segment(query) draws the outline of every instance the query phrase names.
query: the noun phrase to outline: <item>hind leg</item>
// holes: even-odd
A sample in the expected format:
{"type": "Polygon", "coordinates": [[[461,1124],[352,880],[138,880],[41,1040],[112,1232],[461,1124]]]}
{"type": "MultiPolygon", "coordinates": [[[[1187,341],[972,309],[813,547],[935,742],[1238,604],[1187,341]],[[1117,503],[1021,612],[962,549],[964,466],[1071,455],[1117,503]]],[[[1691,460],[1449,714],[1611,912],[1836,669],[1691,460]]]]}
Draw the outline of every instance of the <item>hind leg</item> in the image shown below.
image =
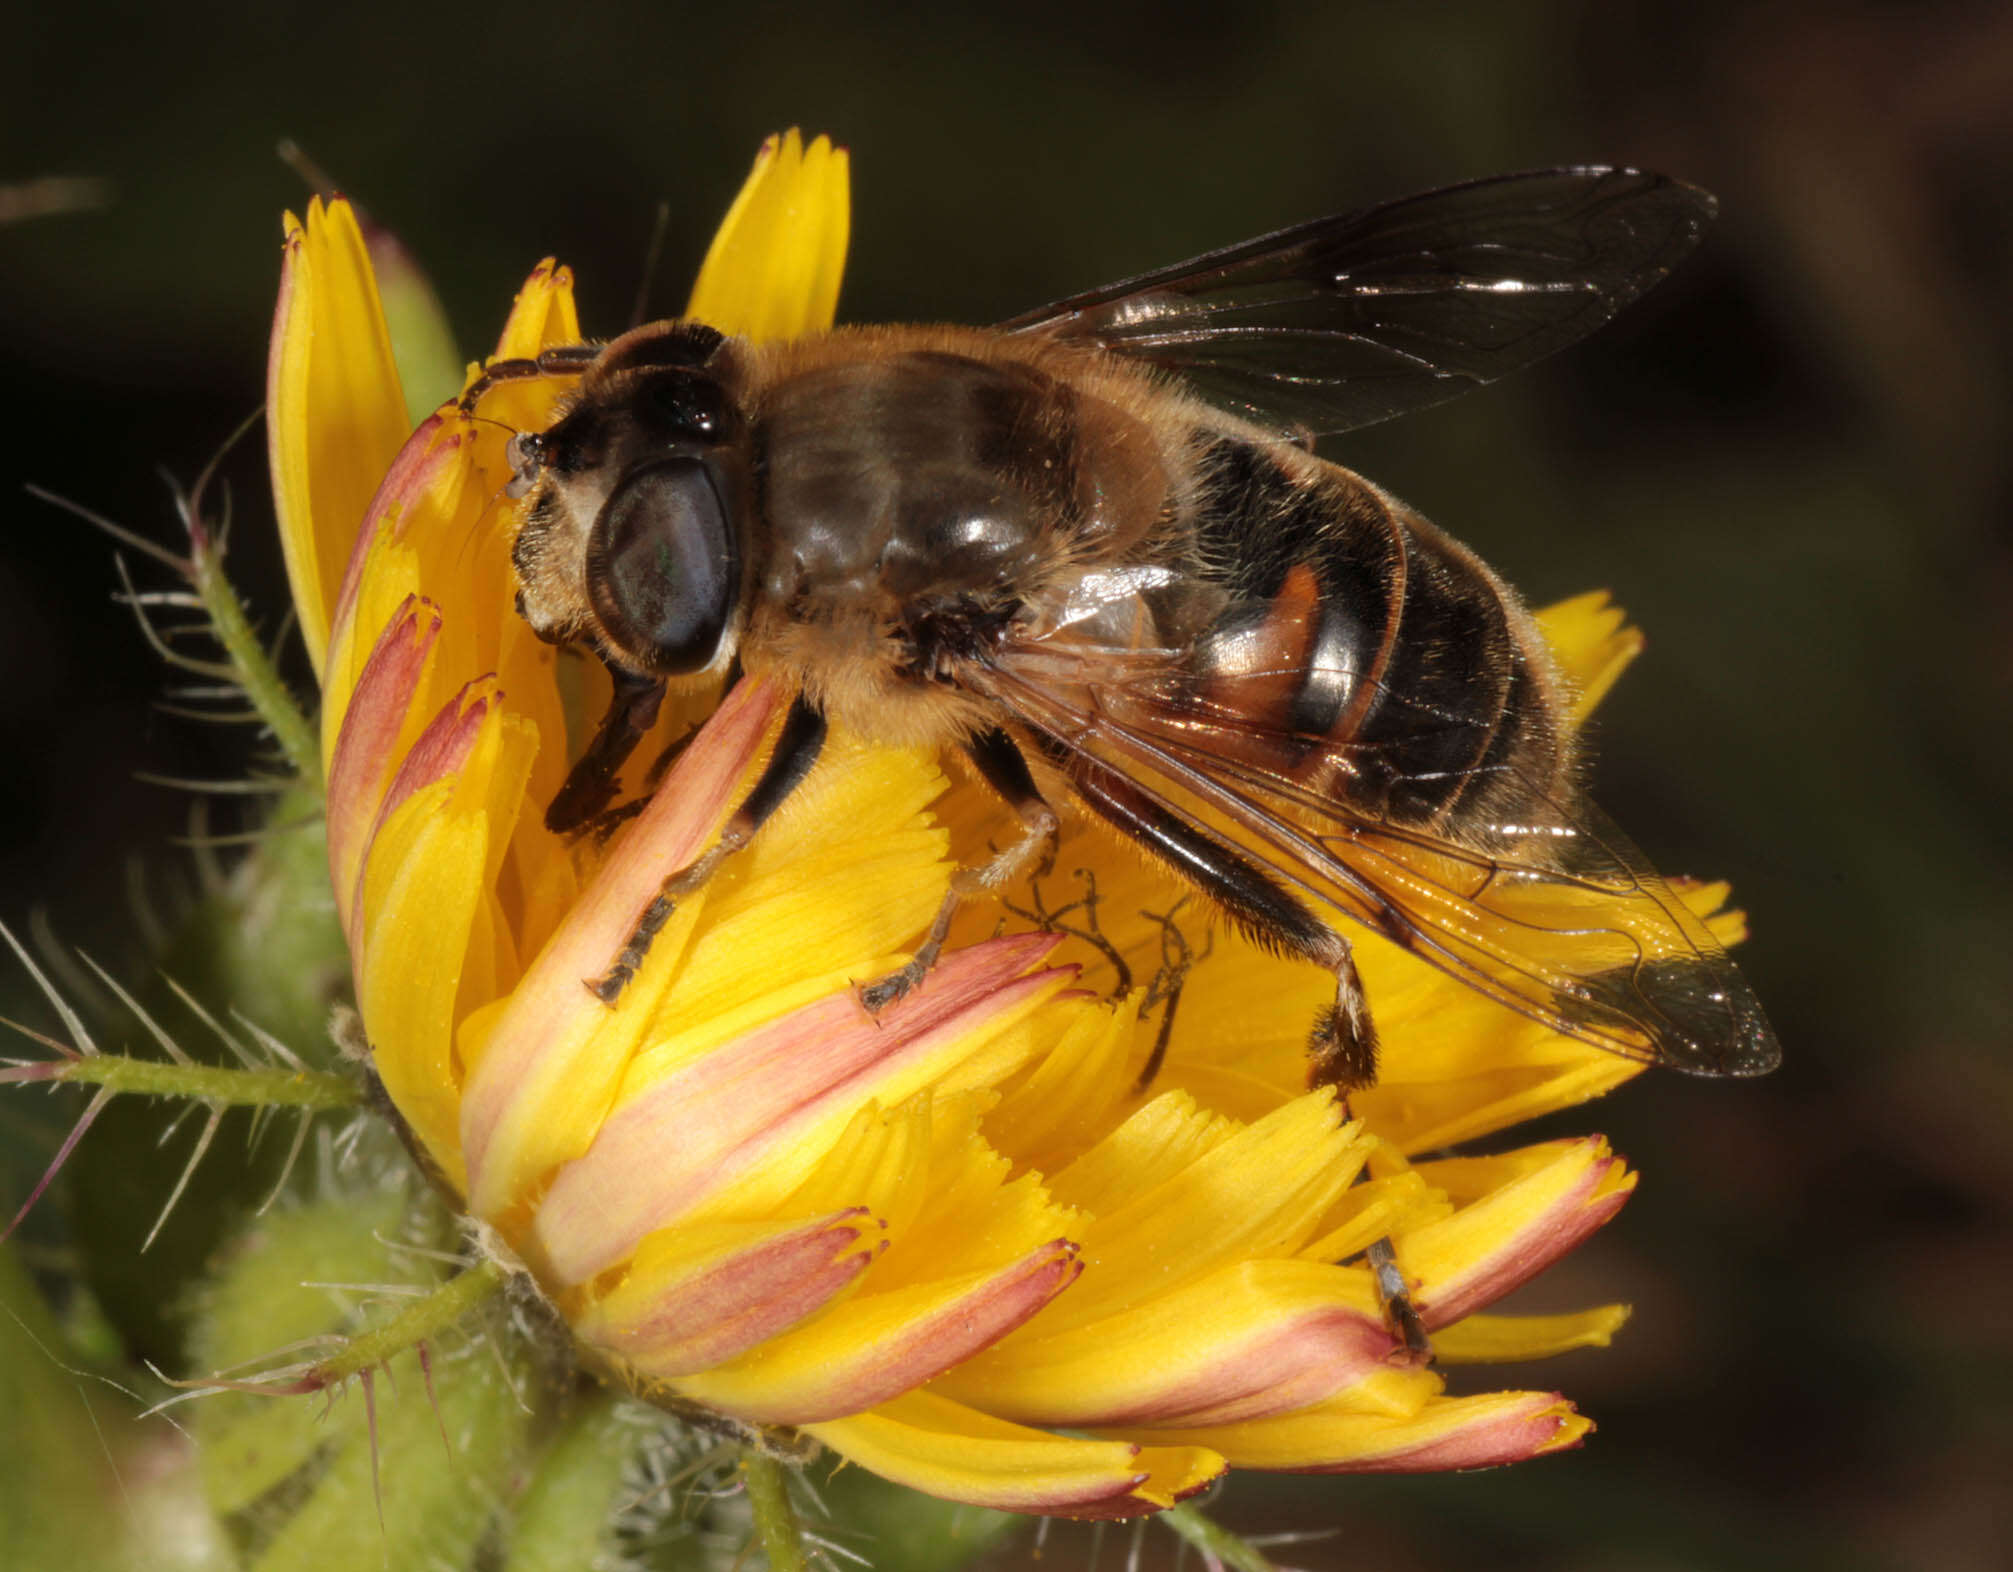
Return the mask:
{"type": "Polygon", "coordinates": [[[1310,1086],[1332,1086],[1343,1093],[1375,1083],[1378,1064],[1378,1036],[1350,943],[1338,933],[1332,935],[1340,956],[1324,957],[1337,976],[1336,1002],[1318,1016],[1311,1031],[1308,1044],[1310,1086]]]}
{"type": "MultiPolygon", "coordinates": [[[[1318,918],[1258,866],[1121,775],[1079,755],[1057,759],[1072,769],[1070,778],[1084,801],[1141,845],[1166,860],[1257,939],[1326,967],[1336,976],[1336,1001],[1317,1018],[1309,1038],[1309,1084],[1336,1088],[1346,1112],[1348,1092],[1374,1084],[1377,1072],[1378,1038],[1351,945],[1345,937],[1318,918]]],[[[1392,1338],[1416,1357],[1430,1357],[1430,1344],[1387,1238],[1372,1243],[1366,1257],[1392,1338]]]]}

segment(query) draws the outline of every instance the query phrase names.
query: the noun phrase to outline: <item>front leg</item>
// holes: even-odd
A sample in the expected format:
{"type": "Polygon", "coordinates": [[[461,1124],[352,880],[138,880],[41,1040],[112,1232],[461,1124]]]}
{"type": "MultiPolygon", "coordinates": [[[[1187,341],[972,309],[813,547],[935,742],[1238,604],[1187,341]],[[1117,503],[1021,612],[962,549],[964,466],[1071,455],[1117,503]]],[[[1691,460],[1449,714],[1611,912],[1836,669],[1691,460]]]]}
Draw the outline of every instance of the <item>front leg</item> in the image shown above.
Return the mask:
{"type": "Polygon", "coordinates": [[[664,679],[644,677],[612,664],[608,668],[615,687],[610,703],[593,739],[547,808],[544,823],[555,834],[568,834],[592,824],[606,811],[617,790],[619,772],[640,741],[657,720],[665,690],[664,679]]]}
{"type": "Polygon", "coordinates": [[[753,788],[724,826],[717,842],[692,863],[668,876],[635,925],[626,943],[609,969],[586,985],[604,1004],[614,1006],[644,960],[653,941],[675,910],[677,900],[703,886],[728,856],[745,846],[809,773],[820,753],[828,730],[825,717],[800,695],[792,705],[770,758],[753,788]]]}
{"type": "Polygon", "coordinates": [[[923,942],[909,962],[898,971],[861,988],[858,996],[869,1013],[877,1015],[918,986],[939,958],[955,915],[965,901],[996,890],[1030,868],[1042,868],[1053,857],[1058,831],[1057,815],[1040,793],[1018,748],[1004,732],[995,729],[966,744],[964,751],[982,778],[1014,811],[1021,826],[1021,836],[980,866],[958,870],[923,942]]]}

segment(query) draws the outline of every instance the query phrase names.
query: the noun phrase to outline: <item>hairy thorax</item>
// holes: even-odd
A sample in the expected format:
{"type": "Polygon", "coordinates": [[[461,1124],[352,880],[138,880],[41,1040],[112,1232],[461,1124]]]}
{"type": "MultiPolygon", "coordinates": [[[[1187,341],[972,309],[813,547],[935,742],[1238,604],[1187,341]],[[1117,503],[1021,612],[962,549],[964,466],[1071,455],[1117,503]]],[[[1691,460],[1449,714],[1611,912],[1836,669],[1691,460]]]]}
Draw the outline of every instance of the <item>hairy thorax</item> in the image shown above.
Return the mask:
{"type": "Polygon", "coordinates": [[[987,707],[951,680],[1002,638],[1042,623],[1089,566],[1142,557],[1157,549],[1183,487],[1184,437],[1145,378],[1078,353],[951,329],[878,328],[849,331],[757,352],[753,504],[761,536],[743,657],[751,670],[775,670],[808,693],[839,724],[887,741],[922,744],[983,729],[987,707]]]}

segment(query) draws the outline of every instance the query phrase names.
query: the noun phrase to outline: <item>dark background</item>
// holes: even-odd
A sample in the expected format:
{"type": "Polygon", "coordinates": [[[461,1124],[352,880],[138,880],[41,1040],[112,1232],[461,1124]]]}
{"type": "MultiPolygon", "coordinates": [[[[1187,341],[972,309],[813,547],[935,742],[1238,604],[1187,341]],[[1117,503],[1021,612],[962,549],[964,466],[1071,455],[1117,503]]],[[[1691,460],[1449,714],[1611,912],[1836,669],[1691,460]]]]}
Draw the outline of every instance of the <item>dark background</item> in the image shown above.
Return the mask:
{"type": "MultiPolygon", "coordinates": [[[[615,331],[629,314],[656,201],[672,205],[656,306],[672,311],[761,134],[792,123],[831,131],[855,156],[855,244],[842,315],[977,321],[1305,217],[1499,170],[1596,159],[1665,168],[1717,191],[1725,215],[1697,263],[1593,342],[1503,387],[1329,447],[1480,548],[1537,602],[1606,585],[1649,631],[1652,647],[1602,714],[1597,793],[1664,869],[1732,877],[1755,926],[1742,961],[1777,1021],[1789,1062],[1769,1083],[1727,1086],[1653,1076],[1557,1127],[1608,1131],[1645,1177],[1622,1220],[1529,1293],[1536,1306],[1630,1298],[1639,1313],[1617,1347],[1513,1375],[1571,1392],[1602,1426],[1584,1452],[1487,1477],[1234,1483],[1219,1510],[1250,1531],[1333,1526],[1336,1537],[1279,1549],[1285,1561],[1332,1567],[2000,1567],[2013,1444],[2008,1398],[2013,1291],[2008,834],[2013,330],[2013,11],[2002,5],[1332,5],[1315,11],[1030,4],[952,18],[932,7],[334,6],[271,0],[255,7],[37,8],[0,49],[0,184],[65,174],[110,182],[103,210],[0,225],[0,393],[13,473],[166,539],[172,523],[157,465],[188,478],[260,398],[281,208],[303,197],[272,145],[293,136],[427,261],[469,354],[490,339],[523,272],[548,251],[576,265],[589,332],[615,331]]],[[[165,678],[115,605],[107,541],[20,495],[0,499],[0,919],[46,911],[65,937],[115,957],[134,939],[133,859],[157,905],[186,873],[186,798],[133,780],[134,769],[205,777],[243,769],[244,732],[192,726],[152,707],[165,678]]],[[[240,581],[269,619],[284,603],[253,439],[237,477],[240,581]]],[[[1087,1537],[1049,1541],[1047,1564],[1075,1565],[1087,1537]]]]}

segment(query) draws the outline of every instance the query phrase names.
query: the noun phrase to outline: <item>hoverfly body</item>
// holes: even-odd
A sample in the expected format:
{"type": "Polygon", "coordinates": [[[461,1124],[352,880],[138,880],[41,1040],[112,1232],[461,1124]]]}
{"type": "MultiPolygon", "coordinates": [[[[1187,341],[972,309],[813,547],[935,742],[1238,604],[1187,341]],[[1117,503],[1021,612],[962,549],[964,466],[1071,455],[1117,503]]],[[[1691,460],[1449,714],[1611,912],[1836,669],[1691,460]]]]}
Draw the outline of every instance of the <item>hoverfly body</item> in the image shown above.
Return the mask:
{"type": "Polygon", "coordinates": [[[1699,1074],[1745,1076],[1772,1069],[1780,1051],[1756,1000],[1706,928],[1579,793],[1565,691],[1530,614],[1479,557],[1360,475],[1313,455],[1310,440],[1427,406],[1537,360],[1589,333],[1665,275],[1695,244],[1715,205],[1696,187],[1623,168],[1572,168],[1487,179],[1307,224],[1059,302],[991,328],[866,326],[758,346],[682,320],[490,367],[463,398],[465,411],[502,378],[577,376],[556,420],[511,442],[520,611],[540,636],[598,653],[617,684],[609,715],[547,814],[554,830],[578,830],[609,808],[621,766],[654,719],[667,681],[739,671],[770,676],[795,696],[769,764],[712,849],[670,879],[594,991],[615,1000],[674,903],[752,836],[815,764],[829,721],[871,740],[958,748],[1018,820],[1019,835],[982,865],[964,870],[911,964],[861,993],[877,1012],[927,975],[959,902],[1035,866],[1054,845],[1062,796],[1131,837],[1257,940],[1334,972],[1337,997],[1310,1030],[1310,1081],[1346,1090],[1375,1080],[1377,1036],[1342,917],[1365,926],[1510,1009],[1605,1050],[1699,1074]]]}

